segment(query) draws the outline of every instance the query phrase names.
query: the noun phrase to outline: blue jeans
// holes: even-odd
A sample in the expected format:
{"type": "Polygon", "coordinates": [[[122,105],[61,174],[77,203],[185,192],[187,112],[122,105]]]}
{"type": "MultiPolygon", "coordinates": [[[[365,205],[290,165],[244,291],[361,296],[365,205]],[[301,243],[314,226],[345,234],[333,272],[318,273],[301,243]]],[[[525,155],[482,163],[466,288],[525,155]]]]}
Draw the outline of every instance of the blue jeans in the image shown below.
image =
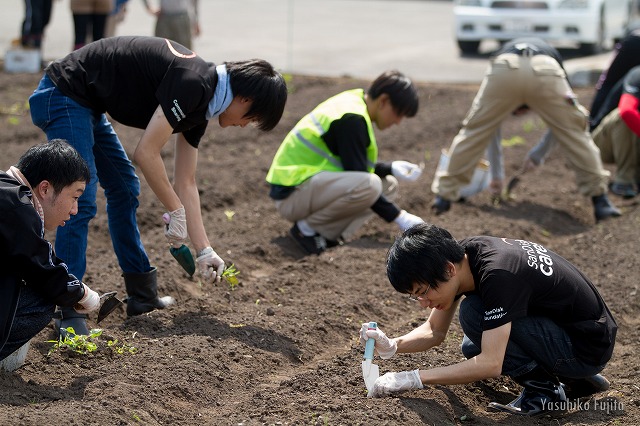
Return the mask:
{"type": "MultiPolygon", "coordinates": [[[[529,372],[539,365],[543,367],[549,372],[557,376],[572,378],[580,378],[589,377],[600,372],[605,366],[595,366],[589,365],[577,359],[574,354],[570,338],[564,329],[547,317],[524,317],[513,321],[502,368],[502,374],[513,377],[517,377],[529,372]]],[[[460,306],[459,317],[464,333],[461,349],[465,358],[470,358],[479,354],[481,350],[482,326],[484,311],[480,297],[475,295],[465,297],[460,306]]]]}
{"type": "Polygon", "coordinates": [[[6,342],[0,351],[0,360],[4,359],[22,346],[47,326],[53,316],[55,305],[47,302],[43,297],[27,286],[21,285],[16,313],[12,323],[9,335],[6,342]]]}
{"type": "Polygon", "coordinates": [[[55,246],[56,253],[68,266],[71,273],[82,281],[86,268],[86,253],[89,222],[96,214],[96,198],[98,182],[104,190],[109,230],[113,246],[120,268],[126,273],[143,273],[151,270],[149,259],[141,241],[136,219],[140,183],[133,166],[105,114],[86,108],[60,92],[46,74],[29,99],[32,122],[44,131],[48,140],[59,138],[68,141],[88,163],[91,179],[78,202],[78,214],[57,230],[55,246]]]}

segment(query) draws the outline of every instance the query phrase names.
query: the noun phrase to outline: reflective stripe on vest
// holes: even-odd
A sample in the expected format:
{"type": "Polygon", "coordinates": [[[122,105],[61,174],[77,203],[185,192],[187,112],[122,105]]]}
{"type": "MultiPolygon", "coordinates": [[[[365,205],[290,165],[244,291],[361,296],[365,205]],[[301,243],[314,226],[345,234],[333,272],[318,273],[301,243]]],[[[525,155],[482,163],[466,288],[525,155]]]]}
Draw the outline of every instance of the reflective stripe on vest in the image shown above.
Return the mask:
{"type": "Polygon", "coordinates": [[[310,113],[303,117],[289,133],[279,148],[276,154],[266,179],[269,183],[286,186],[297,186],[310,177],[322,171],[344,171],[341,159],[330,151],[322,137],[328,130],[333,122],[341,118],[348,113],[361,115],[366,121],[370,143],[367,149],[367,166],[369,172],[374,172],[377,156],[377,147],[372,125],[364,100],[364,92],[361,88],[344,92],[333,97],[320,104],[310,113]]]}

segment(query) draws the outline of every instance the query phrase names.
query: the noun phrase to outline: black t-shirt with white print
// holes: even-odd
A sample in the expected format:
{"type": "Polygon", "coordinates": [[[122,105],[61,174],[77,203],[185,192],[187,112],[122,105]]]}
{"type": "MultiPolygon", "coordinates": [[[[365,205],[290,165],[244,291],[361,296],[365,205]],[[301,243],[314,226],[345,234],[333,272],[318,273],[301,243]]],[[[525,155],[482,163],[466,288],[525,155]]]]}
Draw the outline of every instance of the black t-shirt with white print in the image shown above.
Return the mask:
{"type": "Polygon", "coordinates": [[[482,330],[490,330],[526,316],[536,316],[547,317],[563,328],[570,337],[576,357],[586,363],[597,366],[604,365],[610,358],[614,347],[617,325],[607,306],[590,280],[572,264],[557,254],[536,243],[520,240],[483,236],[478,236],[461,240],[468,258],[475,285],[475,293],[481,297],[485,313],[482,330]]]}
{"type": "Polygon", "coordinates": [[[214,94],[218,79],[214,64],[204,60],[180,44],[163,38],[151,37],[123,36],[102,39],[87,45],[54,62],[47,67],[46,73],[62,93],[84,106],[101,113],[107,112],[112,118],[125,125],[142,129],[146,128],[155,110],[160,104],[175,134],[181,132],[192,146],[197,147],[208,123],[205,115],[208,105],[214,94]]]}

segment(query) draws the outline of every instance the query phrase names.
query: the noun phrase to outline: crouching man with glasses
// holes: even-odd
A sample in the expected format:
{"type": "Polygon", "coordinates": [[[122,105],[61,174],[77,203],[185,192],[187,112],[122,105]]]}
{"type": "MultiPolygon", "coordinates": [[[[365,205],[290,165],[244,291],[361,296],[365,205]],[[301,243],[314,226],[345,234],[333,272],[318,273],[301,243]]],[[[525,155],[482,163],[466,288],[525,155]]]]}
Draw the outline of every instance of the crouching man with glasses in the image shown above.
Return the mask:
{"type": "Polygon", "coordinates": [[[367,322],[360,330],[360,340],[363,345],[370,338],[375,339],[376,352],[384,359],[391,358],[394,354],[420,352],[440,345],[444,340],[459,305],[459,318],[464,334],[461,348],[466,360],[459,363],[430,369],[387,373],[378,378],[369,396],[380,397],[403,391],[422,388],[428,384],[448,385],[469,383],[502,375],[509,376],[524,388],[520,396],[510,403],[491,402],[489,408],[529,416],[563,410],[569,399],[585,397],[609,389],[609,381],[600,373],[612,356],[617,329],[616,322],[593,283],[570,262],[539,244],[522,240],[484,236],[476,236],[456,241],[448,231],[435,225],[423,223],[409,228],[394,242],[387,255],[387,275],[394,288],[431,311],[426,322],[405,335],[389,339],[381,329],[367,330],[367,322]]]}

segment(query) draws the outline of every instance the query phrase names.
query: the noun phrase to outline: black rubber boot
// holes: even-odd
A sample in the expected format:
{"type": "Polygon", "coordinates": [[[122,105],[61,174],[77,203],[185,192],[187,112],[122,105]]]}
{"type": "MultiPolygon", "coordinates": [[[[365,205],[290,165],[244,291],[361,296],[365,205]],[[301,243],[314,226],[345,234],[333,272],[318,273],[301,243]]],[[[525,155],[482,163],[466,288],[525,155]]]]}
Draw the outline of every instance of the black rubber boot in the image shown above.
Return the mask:
{"type": "Polygon", "coordinates": [[[602,375],[598,374],[589,377],[576,379],[572,378],[559,377],[565,392],[567,398],[573,399],[587,397],[597,393],[605,391],[609,389],[610,383],[608,379],[602,375]]]}
{"type": "Polygon", "coordinates": [[[171,296],[158,297],[157,292],[157,270],[154,266],[153,269],[145,273],[123,273],[126,289],[128,296],[126,300],[127,306],[126,312],[128,316],[133,316],[142,314],[157,309],[162,309],[176,302],[171,296]]]}
{"type": "Polygon", "coordinates": [[[621,216],[621,212],[611,203],[606,194],[601,195],[592,197],[592,201],[594,208],[594,213],[596,222],[606,219],[610,217],[616,217],[621,216]]]}
{"type": "Polygon", "coordinates": [[[546,371],[542,367],[538,366],[533,370],[521,376],[512,378],[524,388],[521,393],[516,399],[505,405],[494,402],[489,403],[490,408],[519,415],[532,416],[543,414],[551,414],[560,413],[566,410],[566,396],[563,388],[557,378],[546,371]]]}
{"type": "Polygon", "coordinates": [[[54,321],[57,334],[65,336],[67,333],[66,328],[72,327],[76,335],[89,335],[89,330],[86,322],[87,320],[87,315],[78,313],[72,307],[61,307],[55,314],[56,318],[54,321]]]}

